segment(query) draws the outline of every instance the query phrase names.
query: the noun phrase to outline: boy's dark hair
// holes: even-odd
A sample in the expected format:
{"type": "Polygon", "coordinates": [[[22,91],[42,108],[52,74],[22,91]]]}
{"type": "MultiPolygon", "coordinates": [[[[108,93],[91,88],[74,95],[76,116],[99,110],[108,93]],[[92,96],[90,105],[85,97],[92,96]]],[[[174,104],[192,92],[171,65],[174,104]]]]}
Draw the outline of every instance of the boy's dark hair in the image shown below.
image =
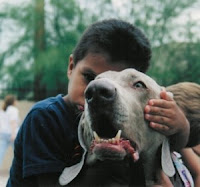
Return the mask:
{"type": "Polygon", "coordinates": [[[148,68],[151,57],[151,48],[150,44],[148,40],[141,30],[127,22],[121,20],[113,19],[101,21],[93,24],[85,31],[75,49],[73,53],[74,63],[77,64],[81,60],[89,53],[104,53],[109,56],[111,63],[117,63],[121,62],[130,67],[134,68],[144,73],[148,68]]]}

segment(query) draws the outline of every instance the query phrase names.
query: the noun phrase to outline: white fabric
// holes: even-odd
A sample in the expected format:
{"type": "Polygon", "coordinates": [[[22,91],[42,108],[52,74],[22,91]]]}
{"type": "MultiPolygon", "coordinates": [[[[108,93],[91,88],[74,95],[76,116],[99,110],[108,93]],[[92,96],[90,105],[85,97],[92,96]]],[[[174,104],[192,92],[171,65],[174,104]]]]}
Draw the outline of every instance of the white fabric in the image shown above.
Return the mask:
{"type": "Polygon", "coordinates": [[[174,152],[170,155],[172,155],[172,158],[175,166],[178,171],[179,174],[185,187],[194,187],[194,182],[191,174],[187,168],[185,166],[180,158],[181,155],[179,153],[175,152],[174,152]]]}
{"type": "MultiPolygon", "coordinates": [[[[0,133],[11,134],[11,121],[16,121],[17,125],[18,126],[19,126],[20,120],[19,114],[19,110],[14,106],[11,105],[7,107],[6,111],[1,110],[0,113],[0,133]]],[[[17,127],[16,132],[17,134],[18,129],[17,127]]]]}
{"type": "Polygon", "coordinates": [[[6,113],[8,117],[10,122],[12,121],[16,121],[18,125],[20,120],[19,117],[19,110],[14,106],[11,105],[7,107],[6,113]]]}
{"type": "Polygon", "coordinates": [[[2,110],[0,110],[0,133],[5,134],[10,134],[11,132],[9,121],[7,116],[6,112],[5,112],[2,110]]]}

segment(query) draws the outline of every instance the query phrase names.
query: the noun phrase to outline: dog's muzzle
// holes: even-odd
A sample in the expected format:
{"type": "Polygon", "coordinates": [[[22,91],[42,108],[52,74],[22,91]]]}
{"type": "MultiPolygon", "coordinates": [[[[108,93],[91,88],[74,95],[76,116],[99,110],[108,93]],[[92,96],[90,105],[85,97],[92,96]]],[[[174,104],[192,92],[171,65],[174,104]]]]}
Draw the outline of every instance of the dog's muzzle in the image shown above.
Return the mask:
{"type": "Polygon", "coordinates": [[[116,89],[112,84],[107,81],[97,80],[93,81],[88,85],[88,86],[85,92],[85,97],[87,102],[89,106],[92,105],[108,105],[113,102],[116,96],[116,89]]]}
{"type": "Polygon", "coordinates": [[[90,120],[92,124],[91,126],[93,130],[97,132],[100,136],[102,135],[105,137],[111,137],[115,136],[118,130],[119,129],[115,129],[115,125],[113,125],[114,121],[113,118],[115,102],[116,102],[117,91],[114,85],[111,83],[106,79],[100,79],[90,82],[85,92],[86,105],[88,110],[87,110],[90,117],[90,120]]]}

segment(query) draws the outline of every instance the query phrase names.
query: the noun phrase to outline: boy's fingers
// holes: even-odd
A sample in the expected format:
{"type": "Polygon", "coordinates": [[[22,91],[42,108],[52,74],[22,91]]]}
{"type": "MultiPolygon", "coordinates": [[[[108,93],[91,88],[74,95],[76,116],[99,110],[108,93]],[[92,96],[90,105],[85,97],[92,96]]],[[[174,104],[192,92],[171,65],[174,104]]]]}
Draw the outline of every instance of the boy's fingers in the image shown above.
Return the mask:
{"type": "Polygon", "coordinates": [[[170,102],[171,101],[167,101],[163,99],[152,99],[148,101],[148,105],[153,106],[164,108],[166,108],[167,109],[172,107],[172,101],[170,102]]]}
{"type": "Polygon", "coordinates": [[[160,116],[164,116],[170,118],[172,116],[171,111],[165,108],[156,107],[148,105],[146,105],[144,111],[146,114],[156,115],[160,116]]]}
{"type": "Polygon", "coordinates": [[[169,101],[173,101],[173,94],[169,92],[163,91],[161,91],[160,95],[161,99],[163,99],[169,101]]]}
{"type": "Polygon", "coordinates": [[[165,124],[166,125],[170,123],[168,122],[170,122],[168,117],[164,116],[159,116],[155,115],[145,114],[145,119],[149,121],[161,124],[165,124]]]}
{"type": "Polygon", "coordinates": [[[158,123],[150,122],[150,124],[149,124],[151,128],[152,128],[157,131],[166,135],[169,135],[169,130],[170,128],[168,126],[164,125],[158,123]]]}

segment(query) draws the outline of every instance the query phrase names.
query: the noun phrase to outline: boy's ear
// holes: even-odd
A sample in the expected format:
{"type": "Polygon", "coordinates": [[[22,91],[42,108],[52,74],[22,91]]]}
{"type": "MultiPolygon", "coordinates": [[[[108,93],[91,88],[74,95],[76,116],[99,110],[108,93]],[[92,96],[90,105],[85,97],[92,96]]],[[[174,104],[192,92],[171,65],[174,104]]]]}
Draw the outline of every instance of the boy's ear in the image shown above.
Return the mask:
{"type": "Polygon", "coordinates": [[[69,58],[69,62],[67,71],[67,75],[69,79],[70,79],[74,66],[73,55],[71,54],[69,58]]]}

